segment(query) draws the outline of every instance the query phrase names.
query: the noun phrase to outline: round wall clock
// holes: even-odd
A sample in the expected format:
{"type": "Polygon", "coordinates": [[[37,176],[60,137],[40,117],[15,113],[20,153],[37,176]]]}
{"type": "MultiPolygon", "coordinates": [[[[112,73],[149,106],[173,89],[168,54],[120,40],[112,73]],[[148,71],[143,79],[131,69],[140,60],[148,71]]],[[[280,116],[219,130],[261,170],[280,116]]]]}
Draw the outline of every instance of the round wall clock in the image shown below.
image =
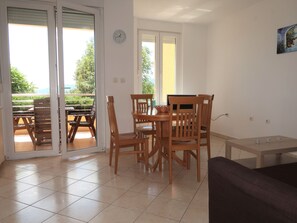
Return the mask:
{"type": "Polygon", "coordinates": [[[113,37],[114,41],[117,43],[123,43],[126,39],[126,33],[122,30],[116,30],[115,32],[114,30],[113,37]]]}

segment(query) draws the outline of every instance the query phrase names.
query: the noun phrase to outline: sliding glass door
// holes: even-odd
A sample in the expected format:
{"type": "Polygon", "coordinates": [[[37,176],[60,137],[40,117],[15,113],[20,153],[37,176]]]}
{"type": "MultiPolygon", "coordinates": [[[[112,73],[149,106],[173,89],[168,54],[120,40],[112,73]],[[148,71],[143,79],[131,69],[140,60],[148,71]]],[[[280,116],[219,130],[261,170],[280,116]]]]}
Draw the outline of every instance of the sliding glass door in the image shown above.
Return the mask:
{"type": "Polygon", "coordinates": [[[57,77],[55,69],[56,60],[55,57],[55,42],[54,9],[50,6],[17,2],[9,2],[2,17],[6,23],[4,33],[9,34],[2,39],[2,44],[7,41],[7,48],[4,49],[5,55],[9,55],[8,61],[5,65],[6,72],[3,72],[4,93],[8,95],[5,108],[8,119],[6,121],[11,131],[8,131],[7,143],[11,149],[8,152],[7,157],[13,159],[41,156],[59,155],[59,147],[59,117],[57,112],[58,104],[57,92],[54,86],[57,86],[57,77]]]}
{"type": "Polygon", "coordinates": [[[71,4],[65,2],[58,5],[57,11],[58,13],[58,34],[59,56],[60,98],[60,115],[65,122],[66,130],[63,134],[66,139],[62,144],[62,153],[64,157],[83,154],[90,152],[98,151],[102,146],[103,136],[98,134],[98,129],[104,129],[103,121],[100,122],[98,114],[102,114],[102,106],[98,106],[100,99],[100,65],[99,61],[100,49],[99,44],[101,31],[99,29],[99,11],[94,9],[71,4]],[[99,107],[101,112],[97,112],[99,107]]]}
{"type": "Polygon", "coordinates": [[[104,131],[97,131],[97,129],[104,129],[104,106],[99,106],[104,102],[102,84],[102,37],[102,22],[100,18],[100,10],[68,3],[63,1],[58,1],[56,6],[42,2],[20,1],[2,2],[1,3],[1,27],[5,27],[1,31],[1,54],[10,56],[1,60],[4,94],[4,106],[7,117],[5,125],[9,127],[6,132],[5,144],[10,148],[6,155],[8,159],[14,159],[32,157],[56,155],[61,154],[65,157],[87,154],[91,152],[100,151],[104,144],[104,131]]]}

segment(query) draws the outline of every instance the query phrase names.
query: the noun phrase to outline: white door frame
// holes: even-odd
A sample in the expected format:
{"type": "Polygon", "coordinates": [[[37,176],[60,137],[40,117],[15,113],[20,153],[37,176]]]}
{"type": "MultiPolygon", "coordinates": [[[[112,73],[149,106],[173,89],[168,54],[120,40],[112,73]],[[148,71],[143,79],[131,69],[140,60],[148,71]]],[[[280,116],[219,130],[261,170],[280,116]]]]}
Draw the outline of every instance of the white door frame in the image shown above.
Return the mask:
{"type": "Polygon", "coordinates": [[[56,65],[55,46],[55,32],[54,9],[52,4],[28,1],[24,2],[18,1],[9,1],[5,0],[0,2],[1,16],[1,42],[1,55],[7,55],[1,58],[1,63],[3,86],[3,105],[4,110],[3,115],[3,121],[6,131],[4,131],[4,138],[5,156],[7,160],[12,159],[22,159],[36,157],[51,156],[55,156],[59,154],[59,135],[58,112],[57,114],[58,106],[57,95],[56,88],[52,87],[57,84],[57,78],[55,66],[56,65]],[[11,99],[11,90],[10,69],[8,29],[7,12],[8,7],[24,8],[40,10],[46,10],[48,14],[48,36],[49,64],[50,86],[52,129],[52,150],[25,152],[20,152],[16,153],[14,150],[13,119],[11,99]]]}
{"type": "Polygon", "coordinates": [[[171,36],[176,38],[176,83],[175,90],[176,88],[176,93],[181,93],[182,91],[182,85],[177,83],[182,83],[181,66],[181,47],[180,34],[178,33],[169,32],[155,31],[139,29],[138,32],[138,64],[137,85],[138,93],[142,93],[142,66],[141,68],[142,60],[141,56],[142,54],[142,35],[145,34],[154,35],[156,39],[155,40],[155,76],[156,93],[154,96],[157,104],[160,104],[160,97],[162,94],[162,79],[163,75],[162,64],[162,53],[163,55],[162,42],[163,36],[171,36]]]}
{"type": "Polygon", "coordinates": [[[94,39],[95,44],[95,48],[96,88],[96,101],[97,129],[103,131],[96,131],[96,138],[97,146],[73,151],[67,151],[66,131],[61,131],[62,137],[61,135],[62,141],[61,146],[62,158],[67,158],[72,156],[76,156],[89,154],[95,152],[104,151],[105,139],[105,135],[104,131],[105,127],[104,114],[105,114],[104,107],[104,79],[103,73],[104,69],[103,64],[103,25],[102,12],[101,10],[70,3],[62,0],[57,2],[57,16],[58,38],[58,69],[59,77],[60,95],[60,108],[61,126],[66,126],[65,120],[64,85],[64,81],[63,40],[63,28],[62,17],[63,7],[74,9],[80,11],[84,11],[93,14],[95,18],[95,35],[94,39]]]}
{"type": "MultiPolygon", "coordinates": [[[[1,0],[0,3],[0,54],[8,56],[1,56],[0,61],[1,74],[3,83],[0,76],[0,96],[3,92],[2,103],[0,98],[0,104],[3,108],[2,116],[3,118],[3,125],[6,130],[3,134],[4,153],[7,160],[12,159],[23,159],[35,157],[55,156],[60,154],[60,145],[63,159],[71,156],[82,155],[105,150],[105,116],[104,79],[104,63],[103,20],[103,12],[102,8],[90,8],[75,4],[71,4],[66,1],[61,0],[57,0],[58,12],[64,6],[80,10],[86,10],[95,14],[95,40],[96,76],[96,111],[97,129],[101,129],[97,133],[97,146],[93,148],[84,149],[80,151],[66,152],[66,130],[61,132],[61,145],[59,143],[60,139],[59,134],[58,111],[59,113],[57,91],[58,81],[57,68],[60,73],[64,71],[56,63],[63,64],[63,61],[56,59],[57,51],[60,59],[63,54],[61,50],[63,45],[61,34],[58,39],[59,47],[57,50],[56,37],[55,12],[54,9],[55,3],[36,1],[29,1],[1,0]],[[19,7],[31,9],[48,10],[48,27],[49,31],[48,35],[49,45],[49,63],[50,81],[52,125],[52,136],[53,140],[52,144],[53,150],[37,151],[22,153],[14,151],[14,138],[12,121],[13,119],[11,99],[11,95],[10,72],[10,63],[9,54],[7,12],[7,7],[19,7]]],[[[64,89],[60,90],[60,101],[64,103],[60,103],[61,126],[66,125],[65,118],[64,89]]],[[[59,78],[59,86],[64,86],[63,78],[59,78]]],[[[61,13],[59,20],[61,20],[61,13]]]]}

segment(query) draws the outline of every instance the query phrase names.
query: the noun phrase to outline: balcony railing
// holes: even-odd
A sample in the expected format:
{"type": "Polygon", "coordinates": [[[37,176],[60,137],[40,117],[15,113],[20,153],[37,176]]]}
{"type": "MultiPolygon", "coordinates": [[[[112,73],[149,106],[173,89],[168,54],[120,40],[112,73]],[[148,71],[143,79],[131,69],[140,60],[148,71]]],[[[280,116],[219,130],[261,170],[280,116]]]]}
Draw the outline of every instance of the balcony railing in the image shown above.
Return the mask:
{"type": "MultiPolygon", "coordinates": [[[[31,108],[33,108],[33,105],[34,99],[38,99],[48,97],[50,96],[47,94],[39,94],[31,93],[29,94],[12,94],[12,103],[13,111],[26,111],[31,108]]],[[[93,101],[95,97],[95,94],[82,94],[74,93],[76,94],[71,93],[67,93],[66,95],[65,93],[65,103],[67,107],[72,107],[76,109],[87,109],[92,107],[93,101]]]]}

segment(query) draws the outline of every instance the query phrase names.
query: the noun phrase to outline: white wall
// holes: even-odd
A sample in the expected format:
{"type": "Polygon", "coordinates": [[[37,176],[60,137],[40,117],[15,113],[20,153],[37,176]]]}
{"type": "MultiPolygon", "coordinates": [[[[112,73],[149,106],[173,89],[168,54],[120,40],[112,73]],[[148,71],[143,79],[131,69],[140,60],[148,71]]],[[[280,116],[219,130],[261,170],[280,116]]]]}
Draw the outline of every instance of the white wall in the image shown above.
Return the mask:
{"type": "Polygon", "coordinates": [[[207,90],[215,94],[213,112],[213,116],[228,112],[230,114],[230,118],[223,117],[212,123],[212,131],[225,135],[238,138],[243,137],[260,136],[276,134],[280,134],[297,138],[297,89],[296,85],[297,81],[297,52],[277,55],[276,50],[277,29],[279,28],[297,23],[297,0],[263,0],[255,5],[214,24],[209,28],[208,41],[207,90]],[[270,120],[270,124],[265,123],[266,118],[270,120]],[[248,117],[253,117],[254,121],[250,121],[248,117]]]}
{"type": "Polygon", "coordinates": [[[207,48],[207,26],[197,25],[184,24],[182,34],[182,59],[183,81],[182,86],[184,94],[188,94],[209,93],[206,90],[206,62],[207,56],[206,58],[207,48]]]}
{"type": "MultiPolygon", "coordinates": [[[[131,102],[130,95],[133,91],[134,57],[134,33],[133,0],[104,0],[104,26],[105,38],[104,42],[105,48],[105,94],[114,96],[118,124],[120,132],[129,131],[133,130],[133,125],[131,111],[131,102]],[[125,31],[127,37],[125,42],[121,44],[118,44],[113,41],[113,32],[118,29],[121,29],[125,31]],[[115,84],[115,79],[117,80],[115,84]]],[[[109,125],[107,124],[106,132],[109,133],[109,125]]]]}

